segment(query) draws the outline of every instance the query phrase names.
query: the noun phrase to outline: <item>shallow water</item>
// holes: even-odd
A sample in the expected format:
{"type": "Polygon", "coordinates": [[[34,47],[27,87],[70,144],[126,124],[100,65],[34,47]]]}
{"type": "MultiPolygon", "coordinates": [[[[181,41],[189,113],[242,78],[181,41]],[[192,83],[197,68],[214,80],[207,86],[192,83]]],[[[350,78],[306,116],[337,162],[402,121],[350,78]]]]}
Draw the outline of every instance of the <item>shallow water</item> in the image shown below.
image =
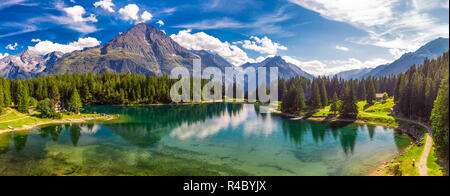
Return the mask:
{"type": "Polygon", "coordinates": [[[398,133],[391,129],[378,126],[360,125],[349,123],[325,123],[293,120],[272,114],[261,114],[258,107],[250,104],[213,104],[173,106],[89,106],[85,112],[121,114],[121,118],[112,122],[102,123],[54,125],[46,126],[29,131],[0,134],[0,175],[184,175],[366,175],[383,162],[391,158],[408,146],[411,141],[409,137],[398,133]]]}

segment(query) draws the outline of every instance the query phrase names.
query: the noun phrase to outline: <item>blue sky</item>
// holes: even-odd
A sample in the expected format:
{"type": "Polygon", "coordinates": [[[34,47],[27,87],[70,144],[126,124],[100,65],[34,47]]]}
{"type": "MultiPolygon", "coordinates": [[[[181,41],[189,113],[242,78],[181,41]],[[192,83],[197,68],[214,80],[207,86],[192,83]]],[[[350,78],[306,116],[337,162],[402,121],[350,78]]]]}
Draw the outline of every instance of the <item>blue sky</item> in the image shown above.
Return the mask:
{"type": "Polygon", "coordinates": [[[256,62],[269,56],[280,55],[286,60],[299,66],[308,72],[316,75],[331,74],[341,71],[359,68],[372,67],[393,61],[406,52],[414,51],[427,42],[437,38],[449,36],[449,0],[275,0],[271,1],[257,0],[144,0],[1,0],[0,5],[0,57],[17,54],[26,49],[32,49],[43,55],[53,51],[69,52],[105,43],[139,22],[144,22],[158,27],[183,46],[190,49],[205,49],[219,54],[235,65],[239,65],[248,62],[256,62]]]}

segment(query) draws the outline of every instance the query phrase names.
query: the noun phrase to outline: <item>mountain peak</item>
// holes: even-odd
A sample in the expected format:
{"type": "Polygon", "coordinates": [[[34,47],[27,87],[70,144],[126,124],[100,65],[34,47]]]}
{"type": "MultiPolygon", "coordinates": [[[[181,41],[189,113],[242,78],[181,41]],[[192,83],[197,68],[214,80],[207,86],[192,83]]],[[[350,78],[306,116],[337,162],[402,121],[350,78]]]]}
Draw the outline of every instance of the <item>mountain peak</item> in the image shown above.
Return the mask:
{"type": "Polygon", "coordinates": [[[287,62],[280,56],[273,56],[275,57],[270,57],[266,58],[263,62],[263,64],[269,64],[267,63],[274,64],[287,64],[287,62]]]}
{"type": "Polygon", "coordinates": [[[275,56],[273,57],[269,57],[264,60],[264,61],[257,63],[247,63],[241,66],[243,68],[252,67],[256,68],[261,67],[267,67],[265,68],[273,67],[277,67],[278,69],[279,78],[285,78],[285,79],[294,77],[299,76],[300,76],[312,79],[314,77],[313,76],[303,70],[298,66],[287,62],[280,56],[275,56]]]}
{"type": "Polygon", "coordinates": [[[127,33],[128,32],[132,32],[137,33],[135,32],[144,33],[155,33],[159,32],[164,33],[159,30],[159,29],[154,26],[144,23],[141,23],[137,24],[131,28],[126,32],[123,35],[127,33]]]}
{"type": "Polygon", "coordinates": [[[154,26],[143,23],[139,23],[123,33],[103,45],[81,51],[77,51],[70,54],[65,55],[57,60],[52,66],[45,70],[46,74],[66,72],[87,72],[92,71],[96,73],[102,73],[108,71],[122,73],[126,72],[131,73],[158,75],[170,72],[173,68],[181,66],[192,68],[192,60],[199,57],[181,46],[164,33],[154,26]],[[77,61],[69,60],[72,58],[77,58],[77,61]]]}

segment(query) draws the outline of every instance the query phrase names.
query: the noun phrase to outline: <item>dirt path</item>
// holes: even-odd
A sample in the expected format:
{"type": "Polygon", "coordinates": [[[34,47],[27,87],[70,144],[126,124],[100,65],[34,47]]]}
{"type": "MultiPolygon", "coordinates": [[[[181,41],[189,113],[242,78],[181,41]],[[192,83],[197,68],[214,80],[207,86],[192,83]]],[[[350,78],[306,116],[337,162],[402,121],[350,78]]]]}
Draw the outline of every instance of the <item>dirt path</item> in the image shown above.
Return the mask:
{"type": "Polygon", "coordinates": [[[433,143],[431,135],[431,128],[424,124],[419,122],[413,121],[408,119],[400,118],[396,118],[398,119],[421,125],[422,126],[426,128],[428,133],[426,138],[425,141],[425,146],[420,158],[420,161],[418,167],[420,176],[428,176],[428,172],[427,161],[433,143]]]}
{"type": "Polygon", "coordinates": [[[419,169],[419,172],[420,176],[428,176],[428,169],[427,164],[428,156],[430,152],[432,144],[432,139],[430,135],[427,135],[425,146],[421,156],[418,169],[419,169]]]}
{"type": "Polygon", "coordinates": [[[0,123],[5,123],[12,122],[24,119],[28,118],[31,116],[26,116],[24,117],[15,119],[6,121],[1,121],[0,123]]]}

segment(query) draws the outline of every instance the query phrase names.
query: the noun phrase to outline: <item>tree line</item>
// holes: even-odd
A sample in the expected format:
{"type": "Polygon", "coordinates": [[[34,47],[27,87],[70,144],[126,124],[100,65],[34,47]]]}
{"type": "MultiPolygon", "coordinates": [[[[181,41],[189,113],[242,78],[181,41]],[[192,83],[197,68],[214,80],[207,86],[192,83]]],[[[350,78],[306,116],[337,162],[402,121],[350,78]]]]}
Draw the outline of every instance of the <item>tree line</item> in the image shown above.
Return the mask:
{"type": "Polygon", "coordinates": [[[371,77],[359,80],[352,79],[350,80],[344,80],[335,76],[320,77],[316,78],[311,81],[309,79],[297,77],[286,80],[282,79],[279,80],[279,96],[282,100],[282,104],[281,108],[283,112],[293,112],[310,111],[331,105],[331,109],[337,112],[339,111],[343,117],[356,117],[358,112],[356,106],[357,102],[367,100],[368,104],[373,104],[376,99],[377,92],[393,95],[397,78],[396,76],[392,76],[376,78],[371,77]]]}
{"type": "MultiPolygon", "coordinates": [[[[446,140],[439,143],[448,148],[448,123],[438,122],[448,118],[448,104],[441,100],[448,100],[448,80],[449,60],[448,51],[441,56],[433,60],[426,59],[422,65],[412,67],[404,73],[397,76],[371,77],[358,80],[352,79],[346,80],[333,76],[317,77],[312,80],[302,77],[278,80],[278,94],[281,101],[281,111],[289,113],[295,113],[305,111],[313,111],[320,108],[331,105],[331,111],[338,112],[345,118],[356,118],[358,113],[357,102],[366,100],[369,105],[374,103],[376,99],[376,93],[384,93],[388,96],[393,96],[396,104],[395,110],[401,115],[410,118],[433,124],[433,128],[439,127],[443,134],[447,134],[446,140]]],[[[170,89],[177,80],[170,79],[167,75],[155,76],[124,73],[123,74],[106,72],[102,74],[84,73],[62,74],[28,79],[24,80],[16,79],[5,79],[0,76],[0,112],[5,107],[15,106],[20,112],[28,113],[28,105],[36,106],[48,117],[54,116],[52,101],[60,102],[65,109],[78,112],[83,104],[97,104],[101,105],[116,104],[164,104],[171,103],[170,89]]],[[[240,90],[244,89],[234,85],[233,90],[240,90]]],[[[202,80],[202,87],[206,84],[207,80],[202,80]]],[[[221,93],[225,95],[224,88],[221,93]]],[[[246,98],[249,92],[245,92],[246,98]]],[[[256,91],[263,89],[259,87],[256,91]]]]}

